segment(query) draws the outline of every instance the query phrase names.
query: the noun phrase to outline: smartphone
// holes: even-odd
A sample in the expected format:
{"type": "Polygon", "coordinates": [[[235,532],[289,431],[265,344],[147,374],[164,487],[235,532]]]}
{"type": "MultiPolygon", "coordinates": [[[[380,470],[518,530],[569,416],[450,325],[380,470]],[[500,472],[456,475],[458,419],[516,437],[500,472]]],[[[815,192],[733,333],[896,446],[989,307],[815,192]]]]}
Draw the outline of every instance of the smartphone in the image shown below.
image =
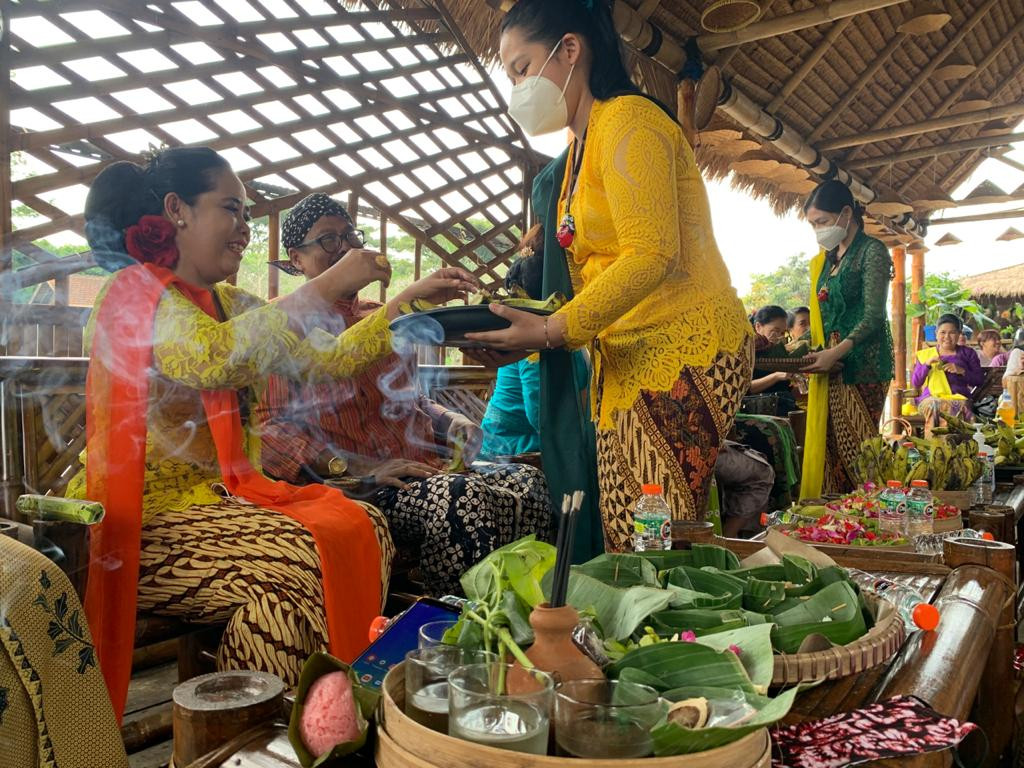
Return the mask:
{"type": "Polygon", "coordinates": [[[426,623],[447,619],[456,620],[461,612],[459,608],[437,599],[422,597],[389,625],[381,636],[368,647],[351,665],[360,683],[366,687],[379,689],[388,671],[397,664],[403,661],[408,652],[417,648],[419,641],[419,629],[426,623]]]}

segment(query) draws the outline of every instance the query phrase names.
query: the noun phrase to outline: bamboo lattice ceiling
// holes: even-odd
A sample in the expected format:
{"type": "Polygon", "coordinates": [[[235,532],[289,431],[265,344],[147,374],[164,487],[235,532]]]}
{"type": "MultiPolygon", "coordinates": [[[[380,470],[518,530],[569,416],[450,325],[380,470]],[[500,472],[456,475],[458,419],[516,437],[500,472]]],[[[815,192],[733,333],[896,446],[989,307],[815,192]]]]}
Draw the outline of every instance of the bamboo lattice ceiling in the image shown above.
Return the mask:
{"type": "Polygon", "coordinates": [[[26,153],[41,174],[12,179],[13,202],[30,207],[34,221],[13,233],[10,245],[36,262],[54,261],[32,242],[63,232],[83,233],[80,192],[110,159],[138,159],[147,146],[198,144],[210,146],[226,155],[247,186],[257,216],[284,211],[311,191],[356,195],[360,209],[373,208],[443,260],[467,268],[489,282],[499,278],[496,268],[515,244],[524,213],[524,172],[535,162],[481,65],[444,23],[444,12],[421,0],[396,7],[373,0],[219,0],[212,2],[109,0],[23,0],[6,4],[11,29],[6,59],[10,67],[10,151],[26,153]]]}

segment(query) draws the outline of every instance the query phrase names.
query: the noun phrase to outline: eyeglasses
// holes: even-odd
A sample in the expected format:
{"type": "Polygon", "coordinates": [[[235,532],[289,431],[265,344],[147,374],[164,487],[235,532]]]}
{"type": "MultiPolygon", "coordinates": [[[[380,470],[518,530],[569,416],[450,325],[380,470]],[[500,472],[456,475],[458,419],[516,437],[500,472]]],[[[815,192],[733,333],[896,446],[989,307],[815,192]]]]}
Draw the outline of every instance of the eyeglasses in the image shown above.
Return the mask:
{"type": "Polygon", "coordinates": [[[362,248],[365,244],[365,233],[361,230],[350,230],[342,234],[332,233],[325,234],[313,240],[302,243],[293,247],[301,248],[317,244],[328,254],[333,254],[337,253],[341,250],[343,243],[347,243],[351,248],[362,248]]]}

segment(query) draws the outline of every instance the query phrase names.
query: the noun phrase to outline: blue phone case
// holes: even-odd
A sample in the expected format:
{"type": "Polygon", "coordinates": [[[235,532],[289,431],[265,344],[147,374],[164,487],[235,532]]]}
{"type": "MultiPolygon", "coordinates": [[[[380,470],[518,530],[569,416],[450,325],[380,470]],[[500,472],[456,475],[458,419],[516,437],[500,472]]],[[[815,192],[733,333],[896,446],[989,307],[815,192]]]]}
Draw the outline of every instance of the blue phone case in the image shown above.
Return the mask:
{"type": "Polygon", "coordinates": [[[414,604],[394,621],[377,640],[368,647],[352,665],[359,681],[363,686],[371,688],[380,688],[387,673],[393,666],[403,661],[408,652],[418,647],[420,627],[429,622],[447,619],[456,619],[459,614],[459,609],[441,602],[427,599],[422,599],[414,604]]]}

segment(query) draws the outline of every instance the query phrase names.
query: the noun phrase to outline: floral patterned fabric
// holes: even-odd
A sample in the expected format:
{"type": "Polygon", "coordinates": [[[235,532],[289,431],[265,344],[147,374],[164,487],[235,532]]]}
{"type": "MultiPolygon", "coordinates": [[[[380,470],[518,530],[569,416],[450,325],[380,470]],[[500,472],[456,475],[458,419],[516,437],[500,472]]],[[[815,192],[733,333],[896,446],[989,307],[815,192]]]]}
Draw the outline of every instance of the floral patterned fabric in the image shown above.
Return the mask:
{"type": "MultiPolygon", "coordinates": [[[[594,409],[601,430],[612,428],[612,413],[629,409],[642,391],[670,392],[684,367],[706,370],[720,352],[736,353],[752,332],[714,239],[707,196],[694,156],[679,127],[655,103],[631,94],[595,104],[590,115],[578,184],[569,206],[576,223],[576,235],[566,253],[575,296],[561,311],[567,319],[567,343],[577,348],[599,339],[599,353],[595,358],[595,379],[603,374],[604,388],[600,410],[594,409]]],[[[558,218],[565,214],[570,168],[563,179],[558,218]]]]}
{"type": "MultiPolygon", "coordinates": [[[[238,388],[244,424],[246,408],[256,395],[250,387],[274,373],[295,376],[297,371],[311,371],[313,379],[351,377],[391,351],[389,324],[382,308],[337,338],[317,328],[300,338],[289,325],[288,317],[281,309],[226,283],[216,285],[216,296],[229,320],[219,323],[173,288],[166,291],[159,304],[154,325],[153,355],[157,374],[150,381],[143,519],[145,524],[161,511],[183,511],[197,505],[220,503],[221,499],[210,486],[221,481],[220,466],[200,397],[200,389],[238,388]]],[[[83,468],[71,481],[65,495],[74,498],[86,498],[84,457],[82,453],[83,468]]],[[[259,468],[259,438],[248,435],[247,453],[254,466],[259,468]]],[[[86,330],[86,347],[91,347],[92,320],[86,330]]],[[[101,293],[97,308],[106,295],[101,293]]]]}
{"type": "Polygon", "coordinates": [[[891,256],[883,242],[866,235],[861,229],[854,239],[836,269],[832,260],[827,258],[816,286],[818,293],[826,344],[830,347],[847,338],[853,343],[853,349],[843,359],[842,380],[848,384],[871,382],[889,382],[893,376],[893,345],[886,309],[892,266],[891,256]]]}
{"type": "Polygon", "coordinates": [[[841,768],[880,759],[913,756],[955,747],[970,733],[977,729],[976,725],[943,716],[915,697],[899,696],[852,712],[840,713],[822,720],[775,728],[772,733],[773,751],[772,768],[841,768]]]}
{"type": "Polygon", "coordinates": [[[46,557],[9,537],[0,536],[0,721],[0,763],[6,768],[61,768],[71,766],[101,766],[112,768],[127,768],[128,762],[104,683],[97,664],[93,641],[77,596],[64,573],[46,557]]]}

